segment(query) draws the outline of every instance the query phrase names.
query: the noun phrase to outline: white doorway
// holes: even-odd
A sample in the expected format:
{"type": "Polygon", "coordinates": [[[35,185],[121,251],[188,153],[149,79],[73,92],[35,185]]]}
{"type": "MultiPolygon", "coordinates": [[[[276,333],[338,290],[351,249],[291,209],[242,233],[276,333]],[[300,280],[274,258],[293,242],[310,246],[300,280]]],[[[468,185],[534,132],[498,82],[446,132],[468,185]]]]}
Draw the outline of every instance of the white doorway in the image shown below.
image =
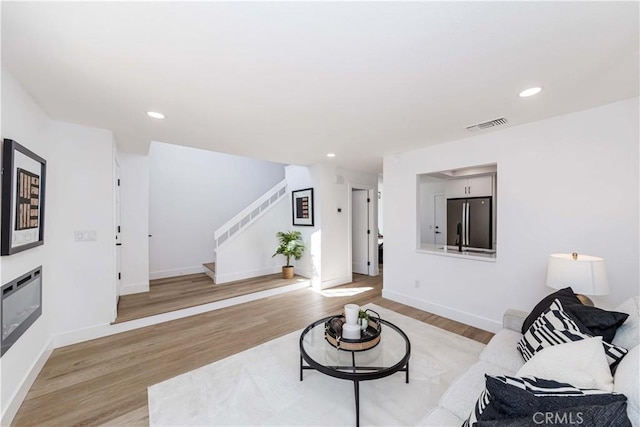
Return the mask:
{"type": "Polygon", "coordinates": [[[444,194],[434,194],[434,243],[437,245],[445,245],[446,241],[446,222],[446,200],[444,194]]]}
{"type": "Polygon", "coordinates": [[[352,219],[351,233],[352,251],[351,249],[352,261],[352,273],[368,275],[372,275],[371,270],[372,261],[371,252],[371,238],[372,234],[370,217],[371,217],[370,211],[371,201],[369,190],[363,189],[357,189],[353,188],[351,194],[352,199],[351,208],[352,219]]]}

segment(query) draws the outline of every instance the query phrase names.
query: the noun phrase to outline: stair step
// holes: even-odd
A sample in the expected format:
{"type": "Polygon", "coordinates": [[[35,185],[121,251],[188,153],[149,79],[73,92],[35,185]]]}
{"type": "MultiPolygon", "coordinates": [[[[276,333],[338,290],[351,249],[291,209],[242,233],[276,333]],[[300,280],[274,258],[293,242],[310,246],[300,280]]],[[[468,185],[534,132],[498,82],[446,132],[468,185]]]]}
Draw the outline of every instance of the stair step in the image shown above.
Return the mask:
{"type": "Polygon", "coordinates": [[[203,265],[205,274],[210,277],[213,280],[214,284],[216,279],[215,276],[215,262],[210,262],[212,263],[204,263],[203,265]]]}

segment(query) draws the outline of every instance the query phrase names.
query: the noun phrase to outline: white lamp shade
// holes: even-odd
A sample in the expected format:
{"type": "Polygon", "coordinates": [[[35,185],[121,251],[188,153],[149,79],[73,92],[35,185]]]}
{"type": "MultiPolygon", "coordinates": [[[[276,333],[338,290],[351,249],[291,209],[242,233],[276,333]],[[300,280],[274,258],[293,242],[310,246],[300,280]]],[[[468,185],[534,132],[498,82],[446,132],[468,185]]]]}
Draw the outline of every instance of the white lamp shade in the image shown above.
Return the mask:
{"type": "Polygon", "coordinates": [[[585,255],[579,255],[574,260],[572,254],[551,254],[549,260],[547,274],[547,286],[556,289],[571,287],[575,293],[587,295],[605,295],[609,294],[609,286],[606,272],[604,259],[597,257],[585,255]]]}

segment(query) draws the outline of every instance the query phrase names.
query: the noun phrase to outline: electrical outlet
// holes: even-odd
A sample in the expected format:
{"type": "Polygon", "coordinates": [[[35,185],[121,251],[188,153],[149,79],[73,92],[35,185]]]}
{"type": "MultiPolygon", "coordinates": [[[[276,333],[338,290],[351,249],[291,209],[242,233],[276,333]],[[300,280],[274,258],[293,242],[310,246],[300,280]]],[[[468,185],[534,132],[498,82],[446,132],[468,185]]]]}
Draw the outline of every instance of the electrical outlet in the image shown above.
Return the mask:
{"type": "Polygon", "coordinates": [[[414,283],[414,287],[416,288],[420,288],[420,282],[419,280],[415,280],[414,283]]]}

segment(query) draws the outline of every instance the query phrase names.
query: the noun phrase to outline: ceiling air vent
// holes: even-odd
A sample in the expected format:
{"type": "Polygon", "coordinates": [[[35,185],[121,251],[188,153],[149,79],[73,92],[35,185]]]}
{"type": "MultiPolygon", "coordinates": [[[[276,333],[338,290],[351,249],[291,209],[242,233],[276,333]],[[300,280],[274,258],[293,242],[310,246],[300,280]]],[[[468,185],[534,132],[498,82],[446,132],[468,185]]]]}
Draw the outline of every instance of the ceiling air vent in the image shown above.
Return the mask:
{"type": "Polygon", "coordinates": [[[467,131],[473,132],[490,128],[503,125],[509,122],[507,120],[506,118],[499,118],[490,121],[481,123],[466,127],[467,131]]]}

